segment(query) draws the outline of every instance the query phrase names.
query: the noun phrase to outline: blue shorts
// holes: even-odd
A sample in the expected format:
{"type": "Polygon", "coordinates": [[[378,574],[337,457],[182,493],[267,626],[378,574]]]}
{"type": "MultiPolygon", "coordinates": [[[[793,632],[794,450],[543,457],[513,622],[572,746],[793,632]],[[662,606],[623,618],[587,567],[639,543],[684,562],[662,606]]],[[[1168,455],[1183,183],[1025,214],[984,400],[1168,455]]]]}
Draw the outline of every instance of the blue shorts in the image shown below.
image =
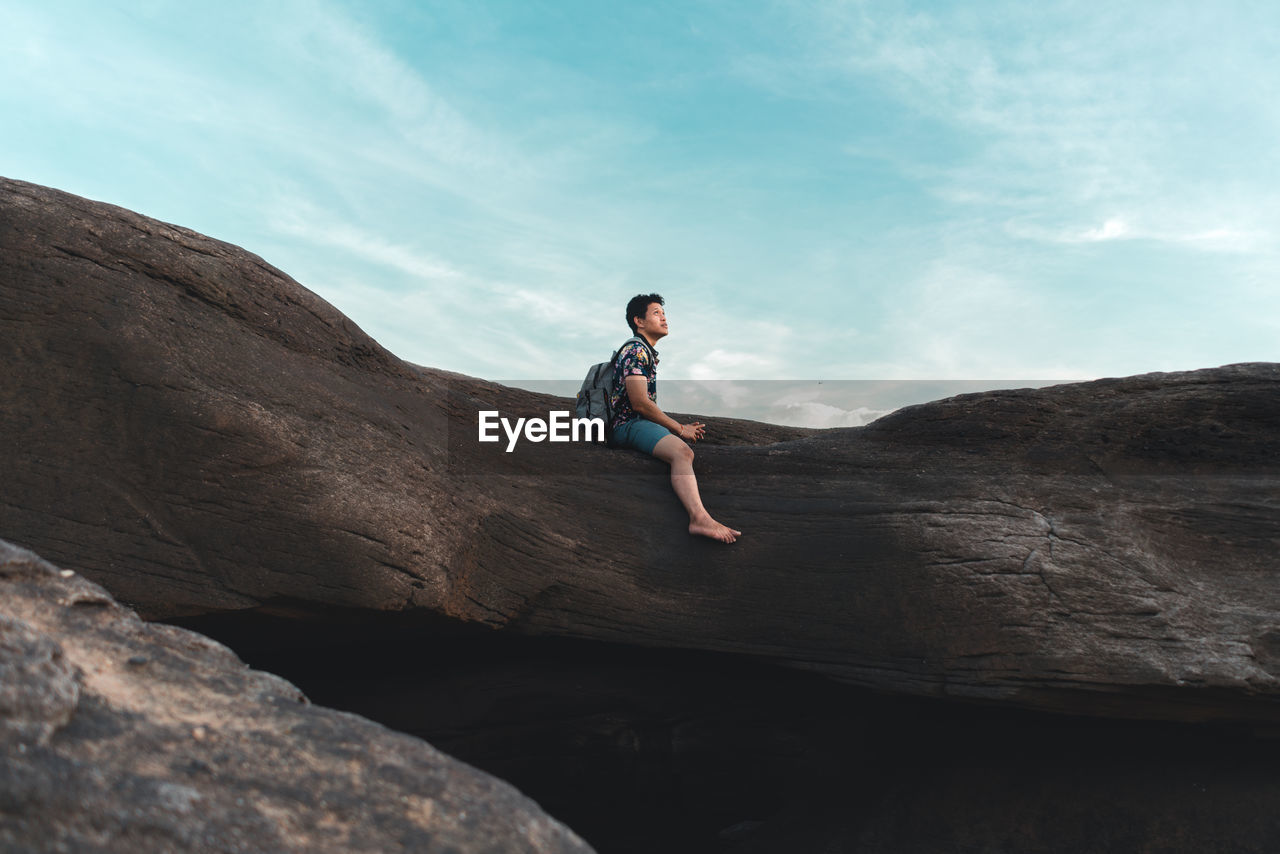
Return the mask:
{"type": "Polygon", "coordinates": [[[627,421],[612,430],[611,443],[614,447],[625,448],[631,448],[652,455],[653,450],[661,439],[667,436],[674,435],[666,428],[652,421],[642,418],[636,418],[627,421]]]}

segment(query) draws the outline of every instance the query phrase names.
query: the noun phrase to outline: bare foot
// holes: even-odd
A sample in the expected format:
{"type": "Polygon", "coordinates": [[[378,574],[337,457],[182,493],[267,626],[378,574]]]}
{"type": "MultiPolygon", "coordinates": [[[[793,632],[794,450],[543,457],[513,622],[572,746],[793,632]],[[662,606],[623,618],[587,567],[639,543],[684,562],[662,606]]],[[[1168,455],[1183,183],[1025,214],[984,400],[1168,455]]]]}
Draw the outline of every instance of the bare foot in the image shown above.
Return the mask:
{"type": "Polygon", "coordinates": [[[688,529],[690,534],[705,536],[726,543],[734,543],[741,532],[730,528],[714,520],[709,515],[702,519],[691,523],[688,529]]]}

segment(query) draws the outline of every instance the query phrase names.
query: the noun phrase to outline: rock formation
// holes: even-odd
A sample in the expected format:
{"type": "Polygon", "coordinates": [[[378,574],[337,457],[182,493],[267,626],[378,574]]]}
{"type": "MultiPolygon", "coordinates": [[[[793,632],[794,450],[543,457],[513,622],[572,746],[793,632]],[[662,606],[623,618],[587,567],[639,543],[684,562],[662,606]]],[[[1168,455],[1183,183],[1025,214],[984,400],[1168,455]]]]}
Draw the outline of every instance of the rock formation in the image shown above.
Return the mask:
{"type": "Polygon", "coordinates": [[[747,535],[730,548],[688,537],[660,465],[634,454],[581,445],[524,444],[514,453],[475,441],[478,410],[544,416],[567,401],[404,364],[317,297],[246,251],[123,210],[19,182],[0,182],[0,354],[10,368],[0,387],[0,430],[8,443],[0,461],[0,534],[86,574],[153,619],[252,609],[315,615],[330,607],[481,623],[503,631],[738,654],[778,662],[879,690],[1108,715],[1275,724],[1280,716],[1280,576],[1277,572],[1280,365],[1260,364],[966,396],[899,411],[865,428],[817,432],[707,419],[725,444],[698,447],[698,470],[707,505],[747,535]]]}
{"type": "Polygon", "coordinates": [[[362,852],[590,852],[585,844],[511,787],[439,753],[428,744],[355,716],[311,705],[294,686],[277,677],[247,668],[228,648],[187,630],[143,622],[97,585],[0,540],[0,848],[5,851],[362,852]]]}

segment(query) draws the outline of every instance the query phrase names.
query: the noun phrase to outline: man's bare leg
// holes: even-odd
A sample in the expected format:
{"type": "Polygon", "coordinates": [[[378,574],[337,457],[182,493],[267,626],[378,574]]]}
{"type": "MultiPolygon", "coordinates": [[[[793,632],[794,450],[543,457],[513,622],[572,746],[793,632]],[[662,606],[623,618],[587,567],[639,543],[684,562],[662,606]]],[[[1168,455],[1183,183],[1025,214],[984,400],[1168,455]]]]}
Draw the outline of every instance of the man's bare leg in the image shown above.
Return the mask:
{"type": "Polygon", "coordinates": [[[672,488],[688,513],[690,519],[689,532],[727,543],[735,542],[741,532],[730,528],[713,519],[702,504],[692,464],[694,457],[692,449],[681,439],[673,435],[663,436],[654,448],[652,455],[670,464],[672,488]]]}

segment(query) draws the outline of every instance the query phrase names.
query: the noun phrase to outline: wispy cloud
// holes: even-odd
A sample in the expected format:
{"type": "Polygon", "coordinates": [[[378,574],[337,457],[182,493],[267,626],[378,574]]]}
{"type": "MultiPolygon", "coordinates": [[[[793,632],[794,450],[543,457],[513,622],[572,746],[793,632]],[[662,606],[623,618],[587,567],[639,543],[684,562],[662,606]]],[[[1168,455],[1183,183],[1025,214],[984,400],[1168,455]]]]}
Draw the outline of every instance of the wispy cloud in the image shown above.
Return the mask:
{"type": "Polygon", "coordinates": [[[760,376],[763,372],[767,376],[776,366],[775,362],[771,359],[747,350],[733,350],[713,349],[685,370],[693,380],[713,380],[730,378],[760,376]]]}
{"type": "Polygon", "coordinates": [[[1018,277],[951,261],[939,261],[914,280],[904,283],[895,297],[880,334],[893,338],[896,356],[894,366],[883,366],[879,377],[888,379],[925,378],[954,380],[980,378],[1078,379],[1081,375],[1080,367],[1063,363],[1062,355],[1072,352],[1070,334],[1057,319],[1065,305],[1052,294],[1027,285],[1018,277]],[[1021,355],[1010,359],[1011,352],[1021,355]]]}
{"type": "Polygon", "coordinates": [[[443,259],[424,247],[397,242],[334,217],[303,198],[278,201],[269,220],[276,235],[303,242],[311,259],[304,282],[354,317],[386,347],[410,360],[444,366],[463,364],[476,373],[495,379],[557,378],[568,370],[577,373],[579,363],[562,355],[565,348],[576,354],[584,367],[591,354],[588,344],[597,339],[620,338],[621,309],[611,310],[578,289],[582,282],[591,280],[581,269],[562,279],[538,280],[538,285],[515,284],[471,268],[464,260],[443,259]],[[365,276],[337,275],[332,270],[351,270],[353,261],[368,272],[365,276]]]}
{"type": "Polygon", "coordinates": [[[1090,229],[1081,234],[1078,239],[1085,242],[1098,242],[1125,238],[1131,234],[1131,228],[1123,219],[1111,218],[1097,228],[1090,229]]]}
{"type": "MultiPolygon", "coordinates": [[[[1063,215],[1102,220],[1096,231],[1081,230],[1079,240],[1134,239],[1139,232],[1120,233],[1105,209],[1123,207],[1133,211],[1144,239],[1169,240],[1213,249],[1241,243],[1239,229],[1223,228],[1223,194],[1237,195],[1254,170],[1277,164],[1274,146],[1256,131],[1280,129],[1280,105],[1272,95],[1280,85],[1280,72],[1270,60],[1275,45],[1248,30],[1248,15],[1222,14],[1235,28],[1185,5],[1175,14],[1152,15],[1147,7],[1071,7],[1060,4],[983,6],[982,13],[964,6],[933,13],[864,2],[836,2],[823,5],[813,29],[824,72],[869,78],[919,113],[961,134],[953,154],[915,168],[943,200],[1054,221],[1063,215]],[[1243,122],[1253,134],[1217,134],[1203,122],[1243,122]],[[1230,234],[1225,239],[1187,240],[1188,235],[1230,234]]],[[[1246,195],[1239,207],[1258,214],[1258,195],[1246,195]]],[[[1251,229],[1276,233],[1276,214],[1251,229]]],[[[803,4],[797,14],[813,18],[803,4]]]]}
{"type": "Polygon", "coordinates": [[[1094,244],[1124,241],[1145,241],[1176,245],[1208,252],[1247,254],[1270,251],[1268,232],[1258,229],[1248,229],[1225,225],[1203,228],[1203,222],[1188,223],[1181,229],[1176,228],[1176,223],[1168,223],[1168,230],[1132,221],[1125,217],[1111,217],[1096,225],[1052,228],[1021,220],[1010,220],[1005,227],[1005,232],[1014,238],[1054,244],[1094,244]]]}
{"type": "Polygon", "coordinates": [[[494,170],[505,176],[515,171],[520,161],[520,151],[503,145],[499,136],[481,129],[415,69],[341,8],[331,3],[309,4],[307,14],[298,16],[299,31],[289,40],[295,54],[310,72],[322,77],[334,95],[345,95],[375,111],[372,124],[391,127],[403,142],[420,157],[427,156],[441,164],[469,171],[494,170]]]}
{"type": "Polygon", "coordinates": [[[424,250],[390,242],[384,236],[365,231],[346,221],[336,220],[308,201],[295,199],[288,203],[278,204],[269,219],[271,227],[279,233],[301,239],[314,246],[340,250],[361,260],[392,269],[429,283],[455,282],[465,277],[456,267],[424,250]]]}

